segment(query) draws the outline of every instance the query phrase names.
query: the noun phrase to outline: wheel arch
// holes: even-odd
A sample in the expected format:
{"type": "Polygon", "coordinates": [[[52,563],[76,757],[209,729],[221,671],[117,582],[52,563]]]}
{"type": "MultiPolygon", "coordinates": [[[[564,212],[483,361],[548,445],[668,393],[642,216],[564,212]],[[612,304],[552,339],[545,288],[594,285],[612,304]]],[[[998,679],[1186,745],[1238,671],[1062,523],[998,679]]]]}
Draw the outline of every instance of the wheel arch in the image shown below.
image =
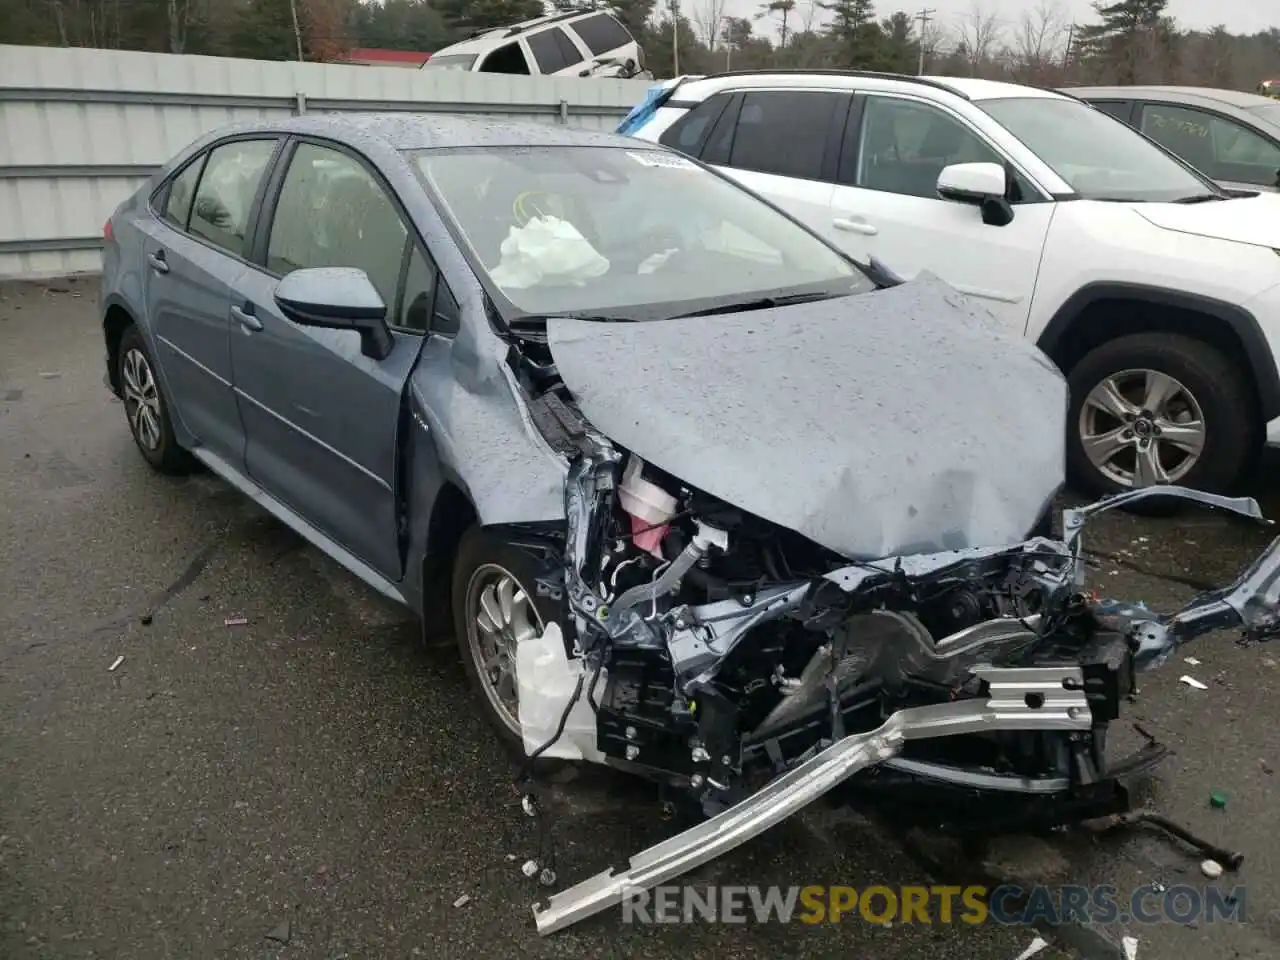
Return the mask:
{"type": "Polygon", "coordinates": [[[434,500],[426,529],[421,566],[422,617],[425,629],[429,629],[429,619],[436,619],[447,630],[452,630],[452,610],[451,583],[454,564],[463,535],[477,521],[478,513],[470,498],[458,484],[447,479],[440,488],[434,500]]]}
{"type": "Polygon", "coordinates": [[[1136,333],[1164,331],[1186,335],[1218,347],[1246,371],[1261,425],[1280,415],[1280,377],[1273,352],[1255,317],[1242,307],[1218,299],[1155,286],[1116,282],[1102,282],[1083,286],[1059,308],[1037,340],[1037,344],[1065,373],[1091,350],[1112,339],[1136,333]]]}
{"type": "Polygon", "coordinates": [[[109,388],[118,396],[122,390],[119,381],[119,348],[125,331],[136,322],[131,312],[118,298],[112,297],[107,300],[102,321],[102,326],[107,358],[107,379],[109,388]]]}

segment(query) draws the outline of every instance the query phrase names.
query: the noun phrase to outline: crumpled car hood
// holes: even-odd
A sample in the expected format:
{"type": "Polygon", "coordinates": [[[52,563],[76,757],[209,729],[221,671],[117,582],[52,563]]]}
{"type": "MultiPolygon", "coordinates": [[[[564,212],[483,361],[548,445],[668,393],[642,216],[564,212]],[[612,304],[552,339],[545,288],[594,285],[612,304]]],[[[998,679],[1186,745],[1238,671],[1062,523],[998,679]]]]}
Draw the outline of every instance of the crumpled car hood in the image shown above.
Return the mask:
{"type": "Polygon", "coordinates": [[[934,276],[924,274],[909,283],[873,293],[770,310],[657,322],[611,323],[559,318],[548,321],[548,342],[561,376],[590,422],[609,438],[696,488],[853,559],[1012,543],[1024,539],[1063,482],[1067,388],[1061,375],[1038,349],[934,276]]]}

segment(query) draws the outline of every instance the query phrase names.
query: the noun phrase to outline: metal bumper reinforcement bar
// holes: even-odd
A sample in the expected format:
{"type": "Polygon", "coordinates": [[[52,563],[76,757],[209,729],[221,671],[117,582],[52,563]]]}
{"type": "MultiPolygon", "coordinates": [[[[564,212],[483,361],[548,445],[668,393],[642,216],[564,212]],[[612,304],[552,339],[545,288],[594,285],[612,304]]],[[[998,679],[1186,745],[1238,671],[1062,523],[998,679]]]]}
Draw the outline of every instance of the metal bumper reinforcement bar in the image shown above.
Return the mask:
{"type": "Polygon", "coordinates": [[[533,908],[538,934],[547,936],[623,901],[629,896],[662,884],[730,851],[797,812],[857,772],[898,755],[908,740],[1001,730],[1088,730],[1092,721],[1084,690],[1083,677],[1079,667],[998,668],[978,665],[971,672],[988,683],[988,697],[898,710],[875,730],[844,737],[730,809],[634,856],[625,870],[607,870],[553,896],[533,908]]]}

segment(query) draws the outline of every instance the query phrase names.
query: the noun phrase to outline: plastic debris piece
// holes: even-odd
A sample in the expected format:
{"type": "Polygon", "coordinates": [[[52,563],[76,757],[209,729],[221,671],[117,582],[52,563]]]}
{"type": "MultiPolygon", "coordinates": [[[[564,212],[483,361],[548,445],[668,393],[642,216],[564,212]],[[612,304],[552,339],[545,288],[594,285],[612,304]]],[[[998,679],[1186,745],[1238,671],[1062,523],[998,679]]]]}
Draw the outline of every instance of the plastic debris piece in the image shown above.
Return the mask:
{"type": "Polygon", "coordinates": [[[249,621],[246,617],[233,617],[224,619],[224,625],[229,627],[247,625],[249,621]]]}
{"type": "Polygon", "coordinates": [[[1201,664],[1200,660],[1194,657],[1186,657],[1185,660],[1186,663],[1193,666],[1197,666],[1201,664]]]}
{"type": "Polygon", "coordinates": [[[531,878],[537,874],[539,869],[538,864],[535,860],[527,860],[522,866],[522,871],[525,876],[531,878]]]}
{"type": "Polygon", "coordinates": [[[1179,678],[1179,682],[1187,685],[1195,689],[1202,690],[1208,689],[1207,685],[1189,675],[1184,675],[1179,678]]]}
{"type": "Polygon", "coordinates": [[[290,942],[291,936],[291,928],[290,921],[286,919],[279,924],[265,935],[265,939],[271,940],[286,945],[290,942]]]}
{"type": "Polygon", "coordinates": [[[463,894],[456,899],[453,903],[454,908],[459,908],[469,903],[471,899],[469,895],[463,894]]]}
{"type": "Polygon", "coordinates": [[[517,858],[517,854],[507,854],[505,859],[509,862],[514,862],[517,858]]]}
{"type": "Polygon", "coordinates": [[[124,655],[119,655],[115,660],[108,669],[110,673],[111,672],[115,671],[122,663],[124,659],[124,655]]]}
{"type": "Polygon", "coordinates": [[[1049,942],[1038,936],[1033,939],[1029,946],[1021,952],[1015,960],[1028,960],[1048,948],[1049,942]]]}
{"type": "Polygon", "coordinates": [[[1211,879],[1216,879],[1221,877],[1224,871],[1223,866],[1216,861],[1211,859],[1206,859],[1201,864],[1201,869],[1205,876],[1211,879]]]}
{"type": "Polygon", "coordinates": [[[555,884],[556,880],[556,875],[555,871],[549,868],[543,868],[539,876],[540,883],[545,886],[551,886],[555,884]]]}
{"type": "Polygon", "coordinates": [[[1122,939],[1122,946],[1125,956],[1125,960],[1137,960],[1137,950],[1139,942],[1137,938],[1125,935],[1122,939]]]}
{"type": "Polygon", "coordinates": [[[1227,798],[1225,794],[1218,790],[1212,790],[1210,794],[1210,804],[1213,808],[1220,809],[1224,809],[1227,803],[1227,798]]]}

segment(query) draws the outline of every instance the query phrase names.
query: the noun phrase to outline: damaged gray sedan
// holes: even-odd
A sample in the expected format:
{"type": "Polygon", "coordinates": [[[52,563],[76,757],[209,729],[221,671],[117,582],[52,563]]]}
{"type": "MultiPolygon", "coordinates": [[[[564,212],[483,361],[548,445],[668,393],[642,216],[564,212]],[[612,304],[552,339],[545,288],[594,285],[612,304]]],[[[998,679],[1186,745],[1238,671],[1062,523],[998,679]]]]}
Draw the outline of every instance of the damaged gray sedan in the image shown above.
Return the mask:
{"type": "Polygon", "coordinates": [[[877,266],[858,266],[775,207],[694,161],[623,138],[543,126],[436,118],[331,115],[219,131],[194,144],[114,213],[106,228],[102,303],[109,386],[120,396],[139,451],[162,473],[204,463],[378,590],[420,613],[429,628],[451,617],[480,708],[527,765],[540,758],[599,763],[651,778],[702,806],[705,822],[537,906],[537,929],[548,934],[729,850],[841,784],[929,798],[930,810],[1061,823],[1124,808],[1126,778],[1163,755],[1157,743],[1120,762],[1106,756],[1106,734],[1141,671],[1196,635],[1233,625],[1260,639],[1275,632],[1280,548],[1273,546],[1232,585],[1167,616],[1087,592],[1079,536],[1090,514],[1135,499],[1172,495],[1262,520],[1256,503],[1171,487],[1145,489],[1064,514],[1062,538],[1050,536],[1048,510],[1062,482],[1066,384],[1040,352],[935,278],[902,283],[877,266]]]}

